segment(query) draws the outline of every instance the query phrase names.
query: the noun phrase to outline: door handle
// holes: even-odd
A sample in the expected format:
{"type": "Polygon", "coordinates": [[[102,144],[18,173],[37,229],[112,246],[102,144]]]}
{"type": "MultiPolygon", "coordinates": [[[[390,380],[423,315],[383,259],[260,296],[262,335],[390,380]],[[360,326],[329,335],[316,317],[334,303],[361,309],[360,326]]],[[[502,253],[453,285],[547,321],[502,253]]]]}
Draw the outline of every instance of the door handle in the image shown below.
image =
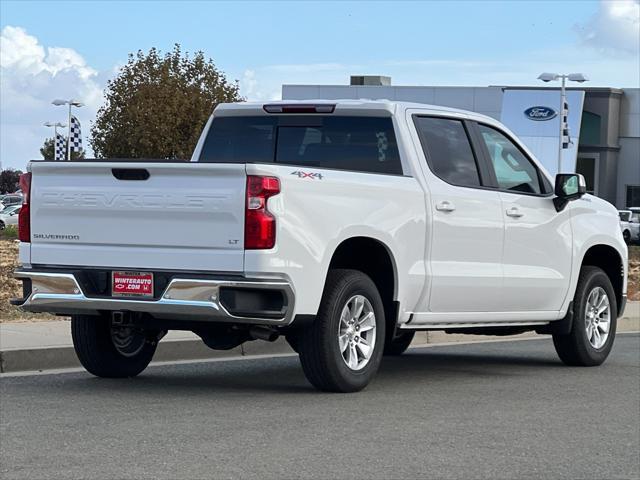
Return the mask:
{"type": "Polygon", "coordinates": [[[138,180],[136,181],[146,180],[150,177],[149,170],[141,168],[113,168],[112,173],[115,178],[119,180],[138,180]]]}
{"type": "Polygon", "coordinates": [[[446,212],[451,212],[455,210],[455,206],[450,202],[448,201],[444,201],[437,203],[435,207],[437,209],[435,210],[446,212]]]}
{"type": "Polygon", "coordinates": [[[506,215],[511,217],[518,218],[523,216],[524,214],[520,212],[518,208],[516,207],[512,207],[506,210],[506,215]]]}

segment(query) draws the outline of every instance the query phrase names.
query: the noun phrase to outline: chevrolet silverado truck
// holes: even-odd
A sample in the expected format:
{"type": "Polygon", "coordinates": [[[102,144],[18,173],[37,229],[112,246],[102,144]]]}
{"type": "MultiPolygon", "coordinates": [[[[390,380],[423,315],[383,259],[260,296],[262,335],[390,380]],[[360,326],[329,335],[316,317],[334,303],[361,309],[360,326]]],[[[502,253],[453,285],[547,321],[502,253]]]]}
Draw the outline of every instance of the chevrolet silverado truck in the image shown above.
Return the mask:
{"type": "Polygon", "coordinates": [[[551,335],[559,357],[566,365],[599,366],[612,350],[617,320],[626,305],[627,251],[614,206],[585,192],[584,178],[571,172],[551,178],[527,147],[497,120],[471,112],[419,104],[366,100],[221,104],[216,107],[197,144],[191,161],[106,159],[63,162],[33,161],[20,181],[25,200],[19,215],[20,267],[14,275],[23,281],[23,297],[12,301],[24,310],[70,316],[73,341],[80,362],[90,373],[102,377],[133,377],[146,369],[162,336],[170,329],[194,331],[212,349],[230,349],[256,339],[271,341],[282,335],[298,354],[306,377],[318,390],[348,392],[363,389],[376,373],[384,355],[399,355],[408,348],[416,331],[439,330],[454,333],[505,335],[531,331],[551,335]]]}

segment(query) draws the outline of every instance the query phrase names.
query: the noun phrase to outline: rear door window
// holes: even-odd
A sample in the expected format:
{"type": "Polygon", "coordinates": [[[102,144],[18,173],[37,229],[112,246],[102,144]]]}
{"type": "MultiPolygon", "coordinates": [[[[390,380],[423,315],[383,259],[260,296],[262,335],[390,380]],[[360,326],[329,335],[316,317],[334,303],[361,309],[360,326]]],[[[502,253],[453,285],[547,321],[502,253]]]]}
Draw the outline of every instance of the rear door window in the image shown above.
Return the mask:
{"type": "Polygon", "coordinates": [[[255,117],[219,117],[214,119],[203,148],[199,161],[210,163],[275,163],[289,165],[399,175],[403,174],[396,139],[391,118],[338,116],[274,116],[255,117]]]}
{"type": "Polygon", "coordinates": [[[463,122],[455,119],[415,116],[414,120],[427,161],[433,173],[450,184],[462,186],[480,186],[481,182],[477,163],[463,122]]]}

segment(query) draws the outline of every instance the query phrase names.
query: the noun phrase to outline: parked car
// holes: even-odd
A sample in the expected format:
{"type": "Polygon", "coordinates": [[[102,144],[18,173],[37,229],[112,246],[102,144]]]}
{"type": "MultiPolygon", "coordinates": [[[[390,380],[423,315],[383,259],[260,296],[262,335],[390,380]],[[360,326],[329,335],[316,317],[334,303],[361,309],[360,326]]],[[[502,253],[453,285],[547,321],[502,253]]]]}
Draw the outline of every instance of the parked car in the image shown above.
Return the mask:
{"type": "Polygon", "coordinates": [[[320,390],[347,392],[363,389],[375,375],[384,354],[397,355],[406,351],[416,331],[426,330],[493,335],[517,334],[529,330],[551,335],[559,358],[568,365],[587,366],[603,364],[613,346],[617,319],[624,311],[627,288],[627,252],[616,209],[604,200],[587,194],[583,176],[574,173],[557,175],[554,181],[526,146],[496,119],[470,112],[419,104],[365,101],[297,102],[219,104],[199,139],[191,163],[117,161],[31,162],[20,183],[28,200],[20,213],[21,267],[15,275],[24,281],[24,297],[12,302],[27,311],[70,315],[74,346],[81,362],[91,374],[106,377],[132,377],[146,369],[160,339],[169,329],[192,330],[212,349],[229,349],[255,339],[271,341],[282,334],[298,354],[307,379],[320,390]]]}
{"type": "Polygon", "coordinates": [[[624,241],[628,244],[640,242],[640,212],[634,212],[630,210],[619,210],[620,225],[623,235],[624,241]]]}
{"type": "Polygon", "coordinates": [[[17,225],[19,216],[18,215],[21,209],[21,205],[14,205],[4,208],[0,213],[0,230],[4,230],[8,225],[17,225]]]}
{"type": "Polygon", "coordinates": [[[22,203],[22,196],[20,195],[10,194],[8,195],[4,195],[0,200],[0,211],[1,211],[5,208],[12,205],[21,205],[22,203]]]}

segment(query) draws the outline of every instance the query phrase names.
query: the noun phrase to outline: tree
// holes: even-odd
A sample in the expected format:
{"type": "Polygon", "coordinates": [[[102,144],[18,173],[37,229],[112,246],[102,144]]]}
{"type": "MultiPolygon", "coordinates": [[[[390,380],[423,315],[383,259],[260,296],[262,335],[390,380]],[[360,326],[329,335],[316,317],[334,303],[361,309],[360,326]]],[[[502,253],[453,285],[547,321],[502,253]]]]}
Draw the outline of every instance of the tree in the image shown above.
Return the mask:
{"type": "Polygon", "coordinates": [[[207,60],[200,50],[191,57],[182,54],[180,47],[177,43],[172,52],[163,55],[154,47],[146,54],[140,50],[136,55],[130,54],[128,62],[120,71],[116,78],[109,81],[105,90],[105,103],[99,110],[91,129],[91,145],[97,157],[189,159],[202,130],[216,103],[242,101],[237,82],[229,83],[224,74],[217,69],[211,59],[207,60]]]}
{"type": "MultiPolygon", "coordinates": [[[[41,154],[45,160],[54,160],[54,138],[45,139],[43,146],[39,149],[41,154]]],[[[85,157],[85,153],[83,149],[79,151],[71,151],[71,160],[84,159],[85,157]]],[[[65,142],[65,154],[64,159],[66,159],[66,139],[65,142]]]]}
{"type": "Polygon", "coordinates": [[[0,194],[15,193],[19,188],[19,178],[22,173],[23,172],[19,170],[8,169],[0,171],[0,194]]]}
{"type": "Polygon", "coordinates": [[[54,160],[54,138],[46,138],[43,145],[40,149],[40,152],[42,156],[45,160],[54,160]]]}

